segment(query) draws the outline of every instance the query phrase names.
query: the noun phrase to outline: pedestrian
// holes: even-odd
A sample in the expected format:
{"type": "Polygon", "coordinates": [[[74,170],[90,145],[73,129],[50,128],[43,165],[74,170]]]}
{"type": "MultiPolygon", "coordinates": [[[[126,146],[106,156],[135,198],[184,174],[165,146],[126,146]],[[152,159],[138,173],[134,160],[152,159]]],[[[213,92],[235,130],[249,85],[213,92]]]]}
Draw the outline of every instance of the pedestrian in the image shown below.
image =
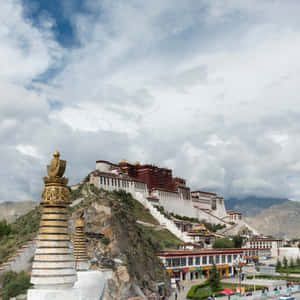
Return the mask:
{"type": "Polygon", "coordinates": [[[175,300],[177,300],[178,295],[177,294],[176,292],[175,294],[175,300]]]}
{"type": "Polygon", "coordinates": [[[182,285],[182,289],[184,292],[184,285],[182,285]]]}

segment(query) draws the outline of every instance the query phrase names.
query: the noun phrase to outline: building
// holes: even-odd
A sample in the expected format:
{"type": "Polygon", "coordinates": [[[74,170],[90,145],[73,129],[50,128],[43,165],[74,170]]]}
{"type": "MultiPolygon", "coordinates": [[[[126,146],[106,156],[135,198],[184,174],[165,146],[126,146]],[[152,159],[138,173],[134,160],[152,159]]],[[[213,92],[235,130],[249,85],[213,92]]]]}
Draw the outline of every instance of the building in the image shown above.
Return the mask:
{"type": "Polygon", "coordinates": [[[228,219],[229,222],[236,223],[241,220],[242,220],[242,213],[234,211],[227,211],[228,219]]]}
{"type": "Polygon", "coordinates": [[[270,250],[270,255],[274,257],[277,257],[279,254],[279,248],[283,247],[283,243],[284,243],[282,239],[267,238],[257,237],[253,237],[255,238],[251,238],[247,241],[246,246],[247,248],[268,249],[270,250]]]}
{"type": "Polygon", "coordinates": [[[181,245],[181,248],[185,247],[185,250],[167,250],[162,252],[157,255],[162,261],[171,277],[182,281],[198,279],[205,279],[209,277],[214,262],[220,273],[220,277],[229,277],[235,274],[234,265],[234,261],[239,257],[246,262],[256,258],[261,255],[264,255],[264,249],[235,248],[221,249],[198,249],[191,244],[187,244],[187,246],[181,245]]]}
{"type": "Polygon", "coordinates": [[[186,185],[186,180],[179,177],[173,177],[172,170],[165,168],[161,168],[153,165],[136,163],[132,164],[124,160],[117,164],[102,160],[96,161],[96,170],[90,173],[89,181],[96,186],[108,190],[124,190],[133,194],[139,193],[155,206],[162,206],[167,212],[183,216],[187,216],[200,219],[204,219],[212,223],[219,223],[228,224],[221,218],[226,218],[227,215],[223,198],[218,196],[214,193],[199,191],[191,192],[190,188],[186,185]]]}

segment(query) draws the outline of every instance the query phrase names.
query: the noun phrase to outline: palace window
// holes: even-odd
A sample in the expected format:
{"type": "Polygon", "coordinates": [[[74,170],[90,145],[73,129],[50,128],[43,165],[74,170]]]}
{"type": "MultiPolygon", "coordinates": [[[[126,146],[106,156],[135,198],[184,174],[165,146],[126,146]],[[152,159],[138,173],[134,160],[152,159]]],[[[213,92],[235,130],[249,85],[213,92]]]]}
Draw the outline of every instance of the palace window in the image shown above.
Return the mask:
{"type": "Polygon", "coordinates": [[[209,264],[213,264],[214,263],[214,259],[213,256],[209,256],[209,264]]]}
{"type": "Polygon", "coordinates": [[[189,257],[188,260],[188,262],[189,266],[193,265],[193,257],[189,257]]]}
{"type": "Polygon", "coordinates": [[[219,264],[220,262],[220,256],[218,254],[216,257],[216,264],[219,264]]]}
{"type": "Polygon", "coordinates": [[[200,265],[200,257],[196,257],[195,263],[196,265],[200,265]]]}
{"type": "Polygon", "coordinates": [[[102,176],[100,176],[100,184],[102,184],[102,176]]]}
{"type": "Polygon", "coordinates": [[[226,256],[224,255],[222,255],[222,263],[226,263],[226,256]]]}
{"type": "Polygon", "coordinates": [[[227,258],[228,263],[231,263],[232,261],[232,255],[228,255],[227,258]]]}
{"type": "Polygon", "coordinates": [[[186,266],[186,257],[180,259],[181,261],[181,266],[186,266]]]}
{"type": "Polygon", "coordinates": [[[202,264],[205,265],[207,264],[207,256],[203,256],[202,260],[202,264]]]}

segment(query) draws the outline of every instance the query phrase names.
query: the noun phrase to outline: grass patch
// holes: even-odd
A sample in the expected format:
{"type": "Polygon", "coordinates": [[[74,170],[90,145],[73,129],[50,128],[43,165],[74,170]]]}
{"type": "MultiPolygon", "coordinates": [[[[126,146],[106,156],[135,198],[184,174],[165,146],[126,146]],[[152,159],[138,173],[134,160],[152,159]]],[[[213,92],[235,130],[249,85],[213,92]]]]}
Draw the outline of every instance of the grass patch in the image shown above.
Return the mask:
{"type": "MultiPolygon", "coordinates": [[[[220,294],[221,291],[227,288],[234,290],[238,287],[239,287],[239,284],[227,283],[221,283],[221,285],[217,290],[213,290],[210,286],[208,281],[205,282],[201,284],[192,286],[187,295],[188,300],[189,299],[205,299],[214,294],[217,297],[225,296],[222,294],[220,294]]],[[[253,291],[253,286],[251,285],[244,285],[244,284],[240,287],[245,287],[245,291],[253,291]]],[[[256,286],[256,290],[260,290],[264,288],[266,286],[256,286]]]]}
{"type": "Polygon", "coordinates": [[[170,248],[177,249],[178,249],[179,245],[183,243],[183,242],[174,235],[168,230],[166,229],[160,230],[156,230],[153,228],[148,227],[140,225],[139,225],[147,235],[151,237],[155,242],[159,244],[161,250],[170,249],[170,248]]]}
{"type": "Polygon", "coordinates": [[[294,273],[296,274],[300,273],[300,266],[296,266],[294,267],[282,268],[278,270],[278,273],[294,273]]]}
{"type": "Polygon", "coordinates": [[[136,216],[137,220],[138,220],[156,225],[157,225],[160,223],[150,214],[149,210],[144,207],[141,203],[134,199],[133,202],[133,214],[136,216]]]}
{"type": "MultiPolygon", "coordinates": [[[[296,277],[283,275],[274,275],[276,276],[268,275],[256,275],[255,278],[258,279],[266,279],[281,280],[297,282],[300,282],[300,277],[296,277]]],[[[251,276],[247,276],[248,279],[253,279],[253,278],[252,274],[251,276]]]]}

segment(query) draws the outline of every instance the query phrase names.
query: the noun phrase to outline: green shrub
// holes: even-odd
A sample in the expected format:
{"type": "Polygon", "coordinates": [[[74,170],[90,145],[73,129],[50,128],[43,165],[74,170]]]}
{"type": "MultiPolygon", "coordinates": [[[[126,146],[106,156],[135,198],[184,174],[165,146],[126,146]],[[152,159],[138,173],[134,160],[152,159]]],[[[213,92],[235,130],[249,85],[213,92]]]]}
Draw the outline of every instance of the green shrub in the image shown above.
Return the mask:
{"type": "Polygon", "coordinates": [[[30,282],[30,276],[23,271],[18,274],[10,271],[10,272],[5,273],[1,278],[2,284],[3,284],[2,289],[3,293],[2,294],[2,299],[4,300],[8,300],[12,297],[14,297],[20,294],[22,294],[26,293],[27,289],[29,289],[31,285],[30,282]]]}
{"type": "Polygon", "coordinates": [[[108,245],[110,242],[110,238],[106,236],[105,236],[101,238],[101,241],[104,245],[108,245]]]}
{"type": "Polygon", "coordinates": [[[214,242],[213,247],[214,248],[234,248],[234,244],[233,241],[232,241],[227,238],[222,238],[218,239],[214,242]]]}

